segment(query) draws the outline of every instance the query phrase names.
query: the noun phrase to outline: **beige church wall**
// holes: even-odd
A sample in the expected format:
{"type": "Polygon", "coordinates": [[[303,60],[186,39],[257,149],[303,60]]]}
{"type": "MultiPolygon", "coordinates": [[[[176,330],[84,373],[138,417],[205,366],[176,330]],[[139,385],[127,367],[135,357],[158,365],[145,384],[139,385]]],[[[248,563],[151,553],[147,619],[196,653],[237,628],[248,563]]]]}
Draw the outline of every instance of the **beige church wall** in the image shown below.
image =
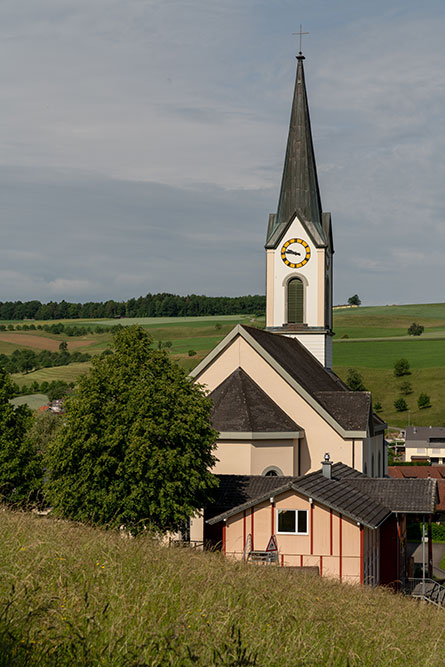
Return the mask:
{"type": "Polygon", "coordinates": [[[205,385],[209,392],[213,391],[218,386],[234,371],[240,366],[239,345],[238,339],[236,339],[223,351],[225,352],[216,359],[196,378],[196,382],[199,384],[205,385]]]}
{"type": "Polygon", "coordinates": [[[298,446],[298,439],[294,440],[278,441],[259,440],[253,442],[251,452],[251,474],[256,475],[261,475],[269,466],[275,466],[279,468],[285,476],[290,476],[294,475],[294,470],[295,450],[298,446]]]}
{"type": "Polygon", "coordinates": [[[218,460],[211,471],[216,474],[231,474],[248,475],[253,474],[251,462],[252,458],[252,444],[248,441],[231,441],[229,442],[218,442],[216,450],[214,450],[214,454],[218,460]]]}
{"type": "Polygon", "coordinates": [[[307,284],[305,291],[305,322],[310,326],[318,326],[318,308],[317,304],[318,286],[318,279],[319,275],[317,250],[297,217],[290,226],[285,236],[277,247],[273,252],[275,257],[273,276],[274,302],[273,326],[282,326],[286,321],[286,289],[282,287],[292,275],[301,277],[307,284]],[[299,269],[294,270],[285,265],[281,258],[281,249],[284,242],[292,238],[301,238],[307,242],[311,252],[311,256],[307,264],[299,269]]]}
{"type": "Polygon", "coordinates": [[[325,453],[330,452],[332,462],[339,461],[351,465],[352,461],[352,451],[350,442],[346,441],[300,396],[287,384],[269,364],[258,355],[242,337],[238,338],[240,366],[262,387],[267,388],[268,395],[294,420],[305,429],[305,436],[300,440],[301,454],[301,470],[299,474],[305,474],[319,469],[325,453]],[[309,455],[309,448],[313,456],[309,455]]]}
{"type": "MultiPolygon", "coordinates": [[[[197,379],[200,384],[206,385],[209,392],[213,390],[235,370],[241,366],[259,386],[265,389],[270,397],[274,401],[298,424],[305,429],[305,435],[300,441],[300,450],[301,469],[299,472],[295,466],[294,474],[305,474],[319,469],[325,453],[330,452],[332,462],[341,461],[346,464],[352,465],[352,444],[350,440],[345,440],[302,397],[298,395],[276,371],[239,335],[230,345],[223,354],[205,369],[197,379]]],[[[355,467],[360,470],[360,464],[357,445],[355,451],[355,467]]],[[[223,466],[222,451],[218,455],[223,466]]]]}

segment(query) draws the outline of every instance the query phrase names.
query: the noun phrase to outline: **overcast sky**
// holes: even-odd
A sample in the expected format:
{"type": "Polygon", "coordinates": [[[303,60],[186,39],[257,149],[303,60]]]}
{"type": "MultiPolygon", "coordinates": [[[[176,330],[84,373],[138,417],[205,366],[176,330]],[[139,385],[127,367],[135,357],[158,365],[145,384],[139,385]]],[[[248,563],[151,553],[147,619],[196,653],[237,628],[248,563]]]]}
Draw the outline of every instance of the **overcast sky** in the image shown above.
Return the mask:
{"type": "Polygon", "coordinates": [[[335,249],[335,302],[342,303],[353,293],[358,293],[364,304],[404,303],[445,301],[445,2],[441,0],[187,0],[2,0],[0,7],[1,56],[0,61],[0,300],[122,300],[152,292],[238,295],[265,292],[264,247],[268,213],[276,212],[294,82],[299,24],[311,34],[303,40],[305,68],[323,209],[332,212],[335,249]]]}

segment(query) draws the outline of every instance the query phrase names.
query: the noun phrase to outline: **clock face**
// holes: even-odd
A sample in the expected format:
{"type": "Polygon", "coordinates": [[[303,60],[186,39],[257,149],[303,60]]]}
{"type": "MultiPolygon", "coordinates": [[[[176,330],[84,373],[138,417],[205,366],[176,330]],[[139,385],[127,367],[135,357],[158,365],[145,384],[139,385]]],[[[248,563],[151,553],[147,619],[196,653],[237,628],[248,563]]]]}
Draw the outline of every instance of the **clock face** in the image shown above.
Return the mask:
{"type": "Polygon", "coordinates": [[[309,261],[311,254],[310,248],[306,241],[300,238],[293,238],[286,241],[282,247],[281,252],[281,257],[284,263],[291,268],[301,268],[309,261]]]}

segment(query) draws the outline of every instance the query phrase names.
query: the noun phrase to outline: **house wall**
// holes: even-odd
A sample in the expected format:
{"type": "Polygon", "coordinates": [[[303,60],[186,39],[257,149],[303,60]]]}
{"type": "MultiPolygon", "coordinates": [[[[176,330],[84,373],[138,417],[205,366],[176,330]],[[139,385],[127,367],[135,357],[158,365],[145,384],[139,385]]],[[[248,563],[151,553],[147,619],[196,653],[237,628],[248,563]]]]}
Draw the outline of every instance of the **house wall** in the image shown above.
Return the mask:
{"type": "Polygon", "coordinates": [[[405,460],[410,461],[416,458],[425,456],[435,463],[438,464],[445,464],[445,444],[437,443],[430,443],[427,441],[411,441],[409,442],[405,442],[405,460]]]}
{"type": "Polygon", "coordinates": [[[310,503],[308,498],[289,490],[273,499],[273,503],[268,500],[247,510],[227,519],[225,533],[225,554],[241,560],[248,535],[252,536],[252,550],[265,550],[272,535],[276,535],[279,557],[279,564],[286,567],[317,566],[322,576],[340,579],[345,582],[361,583],[361,530],[357,523],[317,502],[310,503]],[[277,533],[277,513],[278,509],[289,509],[304,510],[308,511],[308,535],[287,535],[277,533]]]}
{"type": "MultiPolygon", "coordinates": [[[[241,366],[260,387],[266,388],[268,395],[298,424],[304,428],[304,435],[300,442],[300,461],[301,467],[297,474],[305,474],[319,469],[320,465],[326,451],[330,452],[332,461],[340,461],[361,471],[363,452],[361,439],[345,439],[296,392],[241,336],[235,338],[225,351],[196,378],[198,382],[206,385],[211,392],[236,369],[241,366]]],[[[227,452],[220,450],[217,454],[221,466],[225,465],[224,458],[227,452]]]]}

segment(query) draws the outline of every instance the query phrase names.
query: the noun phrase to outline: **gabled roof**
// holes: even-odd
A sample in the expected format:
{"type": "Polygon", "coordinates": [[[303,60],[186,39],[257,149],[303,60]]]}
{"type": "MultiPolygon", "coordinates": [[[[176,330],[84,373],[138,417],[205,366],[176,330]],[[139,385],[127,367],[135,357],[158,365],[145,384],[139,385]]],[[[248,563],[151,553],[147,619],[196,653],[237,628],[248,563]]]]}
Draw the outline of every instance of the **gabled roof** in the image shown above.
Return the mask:
{"type": "MultiPolygon", "coordinates": [[[[282,477],[262,478],[269,481],[260,481],[260,478],[251,476],[232,476],[219,475],[220,485],[214,506],[225,510],[207,520],[209,524],[214,524],[262,502],[273,496],[277,496],[289,490],[302,494],[370,528],[378,528],[393,512],[408,513],[433,513],[437,497],[435,480],[408,480],[414,484],[403,484],[403,480],[369,478],[358,471],[341,463],[337,463],[332,466],[332,478],[327,478],[319,471],[300,477],[282,477]],[[238,503],[229,508],[231,502],[238,503]],[[235,487],[238,491],[231,494],[235,487]]],[[[208,517],[213,512],[207,512],[208,517]]]]}
{"type": "Polygon", "coordinates": [[[215,429],[221,432],[248,432],[252,433],[267,432],[298,432],[303,431],[249,376],[243,369],[238,368],[219,385],[210,395],[213,403],[212,414],[212,424],[215,429]]]}
{"type": "Polygon", "coordinates": [[[323,239],[324,235],[322,224],[322,211],[312,136],[303,65],[304,56],[300,55],[297,58],[298,62],[285,159],[276,219],[270,235],[267,240],[267,244],[277,228],[281,229],[289,223],[297,211],[301,213],[305,220],[311,224],[323,239]]]}
{"type": "Polygon", "coordinates": [[[349,484],[355,487],[358,491],[362,492],[375,498],[384,505],[390,508],[393,512],[410,513],[423,513],[428,514],[434,512],[434,508],[438,499],[437,492],[437,485],[436,480],[430,479],[380,479],[362,477],[350,480],[349,484]]]}
{"type": "Polygon", "coordinates": [[[388,466],[388,475],[393,478],[400,479],[425,479],[432,478],[437,480],[437,484],[439,499],[436,509],[437,512],[445,512],[445,465],[435,465],[431,466],[388,466]]]}
{"type": "Polygon", "coordinates": [[[435,427],[431,426],[427,427],[411,426],[406,428],[406,444],[410,441],[430,441],[431,438],[437,438],[445,442],[445,427],[435,427]]]}
{"type": "MultiPolygon", "coordinates": [[[[351,392],[332,370],[326,368],[296,339],[284,336],[247,326],[237,325],[207,356],[189,375],[198,379],[200,375],[239,335],[254,348],[303,398],[344,437],[365,437],[367,433],[367,425],[370,419],[370,396],[368,392],[351,392]]],[[[381,428],[386,425],[382,421],[381,428]]]]}

